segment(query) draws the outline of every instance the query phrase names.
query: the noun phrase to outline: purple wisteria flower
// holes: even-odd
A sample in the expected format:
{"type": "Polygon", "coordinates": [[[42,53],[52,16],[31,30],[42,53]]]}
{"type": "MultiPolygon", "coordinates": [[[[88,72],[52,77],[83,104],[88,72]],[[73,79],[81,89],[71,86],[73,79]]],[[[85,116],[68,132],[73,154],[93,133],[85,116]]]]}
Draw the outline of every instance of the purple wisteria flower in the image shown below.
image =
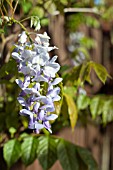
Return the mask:
{"type": "Polygon", "coordinates": [[[60,89],[58,85],[62,80],[62,78],[58,77],[56,77],[56,73],[60,70],[60,66],[57,62],[56,64],[57,56],[50,58],[49,53],[50,50],[57,49],[54,45],[54,47],[49,47],[49,41],[50,37],[46,33],[42,34],[37,34],[34,42],[31,42],[33,43],[27,41],[27,36],[25,32],[22,32],[19,36],[18,44],[15,45],[15,49],[12,53],[12,57],[16,60],[18,68],[18,72],[23,74],[24,76],[24,80],[18,79],[16,79],[16,83],[17,83],[21,90],[21,91],[17,99],[20,104],[21,104],[23,108],[24,109],[20,110],[20,115],[28,116],[29,118],[29,123],[28,128],[33,129],[38,133],[39,133],[41,129],[46,128],[52,134],[50,122],[48,121],[54,120],[59,116],[56,116],[58,115],[51,113],[55,111],[54,103],[55,101],[59,101],[61,98],[59,94],[60,94],[60,89]]]}

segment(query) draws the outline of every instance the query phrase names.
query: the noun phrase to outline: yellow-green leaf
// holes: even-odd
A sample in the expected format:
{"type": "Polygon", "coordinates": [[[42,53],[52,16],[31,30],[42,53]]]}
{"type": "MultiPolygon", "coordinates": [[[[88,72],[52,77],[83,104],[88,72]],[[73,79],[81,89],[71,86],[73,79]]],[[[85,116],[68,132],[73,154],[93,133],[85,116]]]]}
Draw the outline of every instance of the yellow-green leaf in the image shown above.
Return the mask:
{"type": "Polygon", "coordinates": [[[65,96],[68,107],[68,112],[69,116],[72,129],[74,129],[75,126],[78,118],[78,113],[76,105],[72,97],[65,93],[64,94],[64,98],[65,96]]]}
{"type": "Polygon", "coordinates": [[[105,67],[100,64],[93,62],[92,61],[92,66],[98,77],[104,84],[105,82],[108,76],[110,79],[111,77],[108,73],[105,67]]]}

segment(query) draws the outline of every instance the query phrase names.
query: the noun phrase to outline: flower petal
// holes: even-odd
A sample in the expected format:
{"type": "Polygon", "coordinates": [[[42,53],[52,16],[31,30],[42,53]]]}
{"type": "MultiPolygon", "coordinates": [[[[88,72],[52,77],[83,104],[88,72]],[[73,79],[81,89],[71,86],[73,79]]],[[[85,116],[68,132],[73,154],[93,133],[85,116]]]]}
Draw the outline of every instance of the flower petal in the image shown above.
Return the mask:
{"type": "Polygon", "coordinates": [[[44,129],[44,125],[40,123],[36,122],[35,123],[35,128],[38,130],[42,129],[43,127],[44,129]]]}
{"type": "Polygon", "coordinates": [[[12,55],[12,56],[14,59],[22,61],[22,59],[18,53],[17,52],[13,52],[12,55]]]}
{"type": "Polygon", "coordinates": [[[25,116],[33,116],[33,112],[30,111],[26,109],[21,109],[23,110],[20,110],[19,114],[25,116]]]}
{"type": "Polygon", "coordinates": [[[33,110],[36,114],[37,113],[40,105],[40,103],[38,102],[34,105],[33,110]]]}
{"type": "Polygon", "coordinates": [[[17,97],[18,102],[23,106],[26,106],[27,108],[27,104],[24,98],[22,97],[17,97]]]}
{"type": "Polygon", "coordinates": [[[54,120],[59,117],[57,116],[59,115],[54,114],[49,114],[51,115],[46,116],[46,120],[54,120]]]}
{"type": "Polygon", "coordinates": [[[18,87],[23,88],[23,82],[21,80],[17,79],[14,81],[20,86],[18,87]]]}
{"type": "Polygon", "coordinates": [[[43,110],[41,110],[38,115],[39,120],[44,120],[45,118],[45,111],[43,110]]]}
{"type": "Polygon", "coordinates": [[[29,86],[30,82],[30,76],[26,76],[24,80],[24,83],[23,84],[25,88],[29,86]]]}
{"type": "Polygon", "coordinates": [[[51,85],[55,85],[59,84],[62,80],[62,78],[56,78],[51,84],[51,85]]]}
{"type": "Polygon", "coordinates": [[[46,129],[51,133],[52,133],[51,128],[50,130],[51,126],[49,122],[50,121],[44,121],[43,124],[46,129]]]}

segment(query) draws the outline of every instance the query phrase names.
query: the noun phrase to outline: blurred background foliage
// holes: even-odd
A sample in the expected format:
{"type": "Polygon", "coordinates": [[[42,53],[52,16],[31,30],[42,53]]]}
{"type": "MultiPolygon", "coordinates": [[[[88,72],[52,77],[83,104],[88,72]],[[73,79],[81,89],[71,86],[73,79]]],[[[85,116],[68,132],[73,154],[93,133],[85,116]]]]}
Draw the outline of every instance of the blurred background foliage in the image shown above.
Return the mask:
{"type": "MultiPolygon", "coordinates": [[[[61,65],[61,69],[59,73],[63,78],[63,84],[60,82],[62,100],[55,103],[56,112],[55,113],[59,115],[58,119],[54,122],[52,122],[52,126],[53,134],[57,134],[61,130],[66,127],[71,127],[73,131],[78,126],[85,126],[92,124],[102,129],[106,130],[109,125],[112,125],[113,117],[113,99],[112,80],[113,72],[111,68],[112,66],[113,56],[111,55],[109,59],[109,49],[112,51],[113,45],[113,19],[112,15],[113,7],[113,2],[109,0],[59,0],[1,0],[0,3],[0,127],[1,161],[2,159],[2,151],[4,154],[4,158],[7,162],[7,166],[10,167],[21,157],[21,159],[25,165],[30,165],[37,157],[44,170],[51,168],[58,158],[64,170],[88,170],[98,169],[95,161],[89,151],[55,136],[51,137],[46,130],[40,135],[34,135],[32,131],[28,130],[28,121],[26,117],[20,117],[18,113],[21,107],[16,99],[20,90],[15,83],[15,79],[20,76],[17,71],[17,67],[15,61],[11,58],[10,53],[13,49],[13,44],[17,41],[18,35],[23,30],[28,32],[35,31],[36,33],[39,28],[39,21],[41,25],[40,33],[46,31],[51,37],[50,43],[59,47],[59,52],[55,51],[59,56],[58,61],[61,65]],[[96,57],[93,53],[97,48],[98,44],[96,40],[92,35],[92,30],[98,30],[109,39],[108,49],[106,51],[108,39],[104,39],[100,40],[103,45],[103,49],[101,49],[101,55],[96,57]],[[105,67],[106,65],[105,61],[109,61],[111,62],[107,71],[105,67]],[[63,25],[62,28],[57,28],[55,29],[54,25],[59,26],[63,25]],[[63,33],[57,32],[58,29],[61,31],[63,27],[63,33]],[[60,52],[64,47],[64,53],[60,52]],[[45,132],[46,136],[42,136],[45,132]],[[63,42],[61,37],[65,40],[63,42]],[[60,44],[56,42],[62,42],[60,44]]],[[[2,170],[6,166],[3,160],[1,166],[2,170]]],[[[109,170],[107,169],[102,169],[101,161],[99,167],[103,170],[109,170]]],[[[110,169],[112,170],[113,166],[109,163],[110,169]]],[[[51,57],[54,53],[52,51],[51,57]]]]}

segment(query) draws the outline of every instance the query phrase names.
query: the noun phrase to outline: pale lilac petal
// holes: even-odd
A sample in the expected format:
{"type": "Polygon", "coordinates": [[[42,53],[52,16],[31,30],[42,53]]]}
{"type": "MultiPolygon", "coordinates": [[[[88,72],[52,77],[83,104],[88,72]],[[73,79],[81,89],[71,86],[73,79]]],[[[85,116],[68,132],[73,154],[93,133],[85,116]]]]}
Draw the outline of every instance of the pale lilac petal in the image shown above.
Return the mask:
{"type": "Polygon", "coordinates": [[[21,97],[27,96],[26,95],[26,93],[22,90],[19,95],[21,97]]]}
{"type": "Polygon", "coordinates": [[[35,91],[36,90],[40,90],[40,83],[36,83],[34,86],[35,91]]]}
{"type": "Polygon", "coordinates": [[[29,121],[28,128],[31,129],[35,129],[35,124],[31,118],[29,121]]]}
{"type": "Polygon", "coordinates": [[[40,96],[40,93],[36,90],[33,88],[26,88],[24,89],[23,89],[26,94],[34,94],[38,96],[40,96]]]}
{"type": "Polygon", "coordinates": [[[58,115],[54,114],[49,114],[51,115],[46,116],[46,120],[49,120],[47,121],[51,120],[55,120],[57,117],[58,119],[58,115]]]}
{"type": "Polygon", "coordinates": [[[36,52],[29,50],[24,50],[21,56],[22,56],[23,60],[26,61],[32,61],[32,60],[36,54],[36,52]]]}
{"type": "Polygon", "coordinates": [[[29,86],[30,82],[30,76],[26,76],[24,80],[24,84],[23,82],[25,88],[29,86]]]}
{"type": "Polygon", "coordinates": [[[48,47],[48,52],[49,52],[55,49],[59,49],[55,46],[53,47],[48,47]]]}
{"type": "Polygon", "coordinates": [[[18,53],[17,52],[13,52],[12,55],[12,56],[14,59],[22,61],[22,59],[18,53]]]}
{"type": "Polygon", "coordinates": [[[33,123],[29,122],[28,127],[30,129],[35,129],[35,123],[33,123]]]}
{"type": "Polygon", "coordinates": [[[22,66],[20,71],[25,75],[29,75],[30,73],[30,68],[28,66],[24,66],[23,68],[22,66]]]}
{"type": "Polygon", "coordinates": [[[51,128],[50,130],[51,126],[49,122],[50,121],[44,121],[43,124],[46,129],[51,133],[52,133],[51,128]]]}
{"type": "Polygon", "coordinates": [[[45,111],[43,110],[41,110],[38,115],[39,120],[44,120],[45,116],[45,111]]]}
{"type": "Polygon", "coordinates": [[[19,114],[25,116],[33,116],[33,113],[30,111],[26,109],[21,109],[23,110],[20,110],[19,114]]]}
{"type": "Polygon", "coordinates": [[[27,100],[27,104],[30,106],[34,103],[34,99],[35,99],[34,95],[30,96],[27,100]]]}
{"type": "Polygon", "coordinates": [[[35,128],[38,130],[42,129],[43,127],[44,129],[44,125],[40,123],[36,122],[35,123],[35,128]]]}
{"type": "Polygon", "coordinates": [[[60,89],[61,88],[58,87],[54,88],[54,89],[49,91],[47,95],[48,96],[49,96],[53,98],[60,93],[60,89]]]}
{"type": "Polygon", "coordinates": [[[32,81],[41,82],[41,81],[48,82],[48,79],[45,77],[41,75],[36,75],[32,80],[32,81]]]}
{"type": "Polygon", "coordinates": [[[55,77],[55,74],[59,71],[60,67],[61,66],[57,63],[48,63],[44,68],[43,73],[44,71],[44,75],[52,77],[55,77]]]}
{"type": "Polygon", "coordinates": [[[58,101],[62,98],[58,95],[54,97],[51,99],[54,101],[58,101]]]}
{"type": "Polygon", "coordinates": [[[48,112],[54,112],[55,110],[53,103],[46,105],[40,107],[40,109],[43,109],[47,111],[48,112]]]}
{"type": "Polygon", "coordinates": [[[30,66],[22,66],[20,70],[24,75],[28,75],[35,76],[36,73],[34,69],[30,66]]]}
{"type": "Polygon", "coordinates": [[[52,63],[56,61],[58,57],[59,56],[56,56],[52,57],[53,58],[49,61],[52,63]]]}
{"type": "Polygon", "coordinates": [[[39,37],[41,38],[39,39],[46,41],[44,40],[49,40],[50,38],[45,31],[43,34],[37,34],[36,38],[39,37]]]}
{"type": "Polygon", "coordinates": [[[45,96],[39,96],[41,97],[37,97],[37,100],[45,104],[49,103],[48,102],[48,98],[45,96]]]}
{"type": "Polygon", "coordinates": [[[37,102],[34,106],[33,109],[34,112],[37,113],[40,105],[41,104],[37,102]]]}
{"type": "Polygon", "coordinates": [[[40,53],[40,54],[33,58],[32,63],[33,64],[37,64],[42,66],[46,65],[45,64],[49,59],[49,54],[47,52],[46,55],[42,53],[40,53]]]}
{"type": "Polygon", "coordinates": [[[22,87],[23,89],[23,82],[21,80],[17,79],[15,81],[21,89],[22,87]]]}
{"type": "Polygon", "coordinates": [[[54,90],[53,89],[53,85],[49,84],[48,91],[54,90]]]}
{"type": "Polygon", "coordinates": [[[22,97],[17,97],[18,102],[23,106],[26,106],[27,108],[27,104],[24,98],[22,97]]]}
{"type": "Polygon", "coordinates": [[[62,80],[62,78],[56,78],[52,83],[51,81],[51,85],[55,85],[59,84],[62,80]]]}
{"type": "Polygon", "coordinates": [[[19,36],[20,37],[18,41],[19,42],[23,44],[24,43],[27,41],[27,36],[24,30],[21,35],[20,33],[19,36]]]}

